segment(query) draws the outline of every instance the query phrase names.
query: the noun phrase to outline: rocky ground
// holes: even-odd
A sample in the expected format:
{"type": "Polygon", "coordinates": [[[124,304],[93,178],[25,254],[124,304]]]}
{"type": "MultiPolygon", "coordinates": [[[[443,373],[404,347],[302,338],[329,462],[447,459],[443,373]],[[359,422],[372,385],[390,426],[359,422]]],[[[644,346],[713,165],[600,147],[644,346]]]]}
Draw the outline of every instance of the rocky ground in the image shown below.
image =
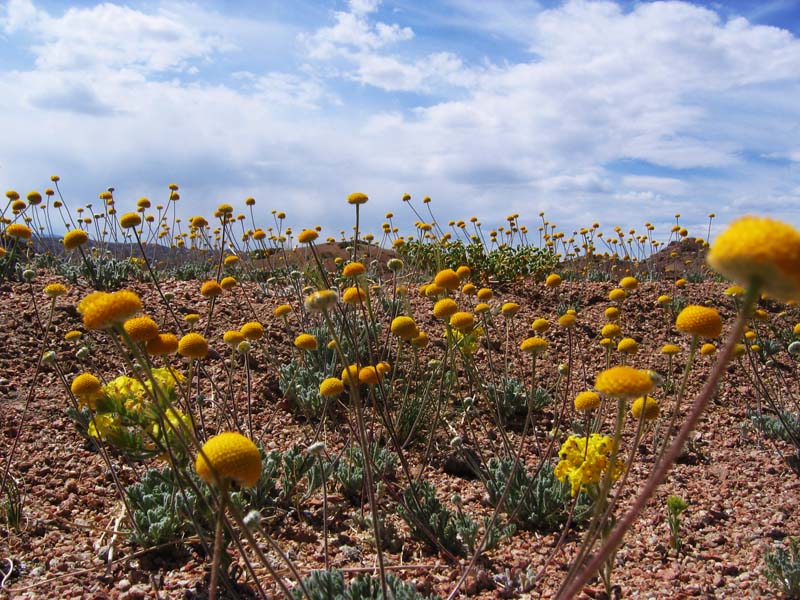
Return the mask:
{"type": "MultiPolygon", "coordinates": [[[[39,290],[55,278],[41,271],[31,289],[23,283],[0,283],[0,324],[5,337],[0,352],[0,464],[5,469],[17,434],[22,429],[9,470],[23,494],[24,517],[20,530],[1,528],[0,558],[3,595],[16,598],[204,598],[207,593],[208,559],[195,543],[155,553],[143,551],[126,540],[124,512],[106,463],[78,433],[66,413],[67,397],[55,371],[46,365],[37,373],[37,358],[45,350],[57,350],[68,380],[80,369],[71,356],[75,348],[62,337],[81,323],[73,305],[90,290],[74,286],[57,302],[50,341],[43,342],[31,298],[33,290],[40,319],[46,319],[47,304],[39,290]]],[[[756,402],[753,384],[735,364],[705,413],[684,454],[624,540],[614,573],[618,594],[627,598],[768,598],[776,594],[763,574],[765,552],[800,532],[800,477],[788,468],[782,456],[791,449],[762,438],[750,424],[746,410],[756,402]],[[666,498],[675,493],[690,503],[683,517],[683,550],[679,557],[669,549],[666,498]]],[[[530,334],[528,326],[535,317],[558,318],[557,306],[573,305],[578,311],[574,392],[590,385],[606,360],[597,342],[613,283],[566,281],[558,294],[538,283],[524,281],[495,290],[497,302],[517,301],[522,306],[511,332],[511,349],[530,334]]],[[[678,290],[670,280],[643,283],[624,305],[623,330],[641,344],[632,364],[664,373],[666,362],[658,349],[668,341],[681,340],[654,299],[664,293],[720,307],[727,329],[733,324],[733,304],[722,294],[724,283],[690,283],[678,290]]],[[[504,583],[528,569],[538,572],[552,552],[559,535],[522,531],[484,556],[462,594],[482,598],[515,597],[504,583]]],[[[293,444],[311,439],[314,426],[290,414],[278,390],[276,373],[255,353],[254,394],[257,436],[268,449],[284,450],[293,444]]],[[[390,570],[425,592],[446,595],[463,569],[410,537],[407,527],[397,518],[400,546],[385,553],[390,570]]],[[[308,515],[274,515],[270,523],[272,535],[295,561],[303,575],[323,566],[320,520],[321,497],[313,497],[304,508],[308,515]]],[[[359,510],[334,494],[331,515],[331,565],[353,573],[371,570],[376,564],[368,533],[353,522],[359,510]]],[[[446,472],[451,434],[444,430],[435,438],[433,463],[426,476],[445,500],[457,491],[472,515],[490,515],[482,484],[446,472]]],[[[281,323],[272,317],[272,308],[285,299],[258,295],[253,288],[245,288],[253,309],[267,325],[266,352],[283,362],[290,360],[291,345],[281,323]]],[[[220,334],[243,319],[244,304],[226,296],[217,308],[209,336],[213,351],[206,364],[212,376],[221,372],[224,350],[220,334]]],[[[551,598],[580,541],[580,530],[571,532],[529,595],[551,598]]],[[[181,314],[208,310],[198,293],[199,282],[165,282],[181,314]]],[[[93,337],[92,365],[110,377],[123,373],[101,333],[93,337]]],[[[568,340],[564,331],[554,328],[549,334],[551,359],[540,370],[544,382],[555,380],[556,363],[565,359],[568,340]]],[[[620,511],[631,500],[652,463],[647,437],[634,465],[620,511]]],[[[163,318],[156,293],[135,281],[129,287],[140,292],[150,313],[163,318]]],[[[700,356],[689,383],[690,398],[710,370],[711,359],[700,356]]],[[[134,481],[144,466],[114,462],[122,485],[134,481]]],[[[797,367],[784,352],[785,380],[798,397],[797,367]]],[[[798,311],[780,317],[778,305],[766,305],[776,323],[790,326],[800,320],[798,311]]],[[[582,597],[603,598],[602,586],[597,580],[585,588],[582,597]]],[[[430,313],[430,301],[413,299],[419,316],[430,313]]],[[[418,317],[421,328],[434,332],[432,317],[418,317]]],[[[474,356],[478,365],[485,364],[485,347],[474,356]]],[[[263,585],[276,594],[266,573],[263,585]]]]}

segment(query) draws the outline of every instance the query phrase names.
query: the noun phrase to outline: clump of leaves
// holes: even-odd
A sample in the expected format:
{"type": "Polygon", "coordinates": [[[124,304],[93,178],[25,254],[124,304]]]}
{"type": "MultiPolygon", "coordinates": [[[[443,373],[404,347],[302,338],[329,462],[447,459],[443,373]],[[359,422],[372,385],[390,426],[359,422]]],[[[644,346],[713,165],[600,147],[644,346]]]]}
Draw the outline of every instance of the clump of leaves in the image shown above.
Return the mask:
{"type": "Polygon", "coordinates": [[[780,440],[792,443],[800,439],[800,416],[788,411],[784,411],[774,416],[764,413],[759,413],[754,411],[749,415],[755,426],[763,432],[768,438],[780,440]]]}
{"type": "MultiPolygon", "coordinates": [[[[555,476],[553,470],[545,465],[533,476],[520,464],[509,484],[510,488],[504,506],[505,511],[514,515],[514,520],[524,528],[542,531],[555,531],[566,522],[568,515],[568,505],[571,501],[569,484],[560,482],[555,476]]],[[[486,484],[491,502],[496,505],[503,493],[505,484],[511,474],[514,460],[493,458],[488,461],[488,476],[486,484]]],[[[579,522],[585,519],[590,509],[588,498],[580,494],[573,516],[573,522],[579,522]]]]}
{"type": "MultiPolygon", "coordinates": [[[[496,404],[498,412],[504,424],[517,417],[527,414],[528,408],[528,397],[531,389],[514,377],[503,377],[498,387],[493,383],[488,384],[487,389],[489,399],[496,404]]],[[[532,398],[532,409],[534,413],[542,410],[551,403],[552,397],[543,387],[537,387],[532,398]]]]}
{"type": "MultiPolygon", "coordinates": [[[[343,494],[349,498],[356,499],[361,497],[364,483],[364,474],[365,464],[363,450],[358,446],[351,446],[345,450],[334,469],[333,474],[340,486],[343,494]]],[[[374,470],[372,474],[378,478],[383,478],[395,470],[397,463],[397,455],[377,443],[371,443],[370,448],[371,459],[374,470]]]]}
{"type": "Polygon", "coordinates": [[[2,511],[5,517],[5,521],[8,528],[19,532],[23,522],[25,498],[24,493],[17,479],[9,475],[6,480],[5,497],[2,504],[2,511]]]}
{"type": "Polygon", "coordinates": [[[139,482],[127,487],[125,491],[127,496],[132,515],[134,527],[130,538],[140,546],[147,548],[177,540],[192,532],[190,515],[196,512],[197,502],[195,495],[188,489],[180,489],[170,468],[166,466],[163,470],[153,469],[147,470],[139,482]]]}
{"type": "Polygon", "coordinates": [[[764,558],[766,566],[764,573],[768,580],[776,587],[782,590],[788,598],[800,599],[800,538],[791,538],[788,549],[781,547],[776,547],[774,551],[766,554],[764,558]]]}
{"type": "Polygon", "coordinates": [[[677,555],[679,555],[682,547],[682,541],[680,535],[681,514],[688,508],[688,503],[679,496],[675,495],[670,495],[667,499],[668,522],[670,530],[670,547],[674,549],[677,555]]]}
{"type": "Polygon", "coordinates": [[[284,397],[288,400],[290,411],[301,414],[308,419],[317,419],[321,417],[325,404],[325,399],[319,392],[319,386],[325,378],[325,372],[296,360],[280,366],[279,375],[279,386],[284,397]]]}
{"type": "MultiPolygon", "coordinates": [[[[432,536],[447,550],[455,555],[462,556],[474,552],[478,541],[479,525],[460,509],[457,513],[450,510],[437,499],[435,487],[426,480],[415,483],[404,491],[403,496],[404,503],[398,507],[399,514],[408,523],[414,537],[433,545],[432,536]]],[[[502,527],[495,525],[490,533],[485,550],[491,549],[503,539],[512,535],[515,529],[512,524],[502,527]]],[[[484,519],[484,529],[488,524],[488,519],[484,519]]]]}
{"type": "MultiPolygon", "coordinates": [[[[302,580],[311,600],[383,600],[380,580],[376,577],[364,574],[360,574],[347,584],[341,571],[337,569],[315,571],[310,575],[302,580]]],[[[386,577],[387,590],[390,596],[396,600],[437,600],[437,596],[420,594],[413,585],[404,581],[389,572],[386,577]]],[[[292,596],[297,600],[305,599],[305,595],[301,587],[297,586],[292,591],[292,596]]]]}

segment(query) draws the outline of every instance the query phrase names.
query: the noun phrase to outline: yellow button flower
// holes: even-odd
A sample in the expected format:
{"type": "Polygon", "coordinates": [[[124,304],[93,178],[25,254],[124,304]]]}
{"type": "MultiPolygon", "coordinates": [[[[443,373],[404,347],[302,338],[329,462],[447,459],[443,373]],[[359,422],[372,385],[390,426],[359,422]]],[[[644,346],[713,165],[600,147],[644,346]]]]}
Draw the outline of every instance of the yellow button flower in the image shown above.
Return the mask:
{"type": "Polygon", "coordinates": [[[225,432],[210,438],[202,447],[202,452],[198,453],[195,464],[196,470],[201,479],[207,483],[216,485],[226,480],[234,481],[245,487],[251,487],[255,486],[261,475],[262,464],[259,450],[253,442],[244,436],[236,432],[225,432]]]}

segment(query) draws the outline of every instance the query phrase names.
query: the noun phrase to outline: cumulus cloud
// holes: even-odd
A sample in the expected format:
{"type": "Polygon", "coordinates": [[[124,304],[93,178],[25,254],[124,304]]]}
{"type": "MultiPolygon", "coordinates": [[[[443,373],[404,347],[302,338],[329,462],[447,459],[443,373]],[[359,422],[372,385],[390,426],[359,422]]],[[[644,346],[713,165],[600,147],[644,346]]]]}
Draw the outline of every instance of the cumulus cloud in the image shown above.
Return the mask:
{"type": "MultiPolygon", "coordinates": [[[[163,194],[169,180],[181,184],[186,213],[209,212],[217,203],[255,195],[260,206],[285,208],[302,224],[321,222],[336,230],[352,223],[335,202],[357,189],[368,192],[372,200],[362,217],[375,228],[386,210],[402,211],[397,202],[403,192],[434,197],[433,207],[442,221],[476,215],[489,225],[513,211],[532,221],[544,209],[550,220],[572,229],[595,220],[628,228],[640,225],[665,209],[704,223],[707,212],[775,211],[797,221],[800,196],[797,131],[787,124],[800,122],[800,39],[785,30],[753,24],[740,17],[725,19],[713,10],[686,2],[635,3],[572,0],[546,10],[523,0],[508,3],[472,28],[474,35],[523,45],[528,53],[511,60],[501,52],[472,61],[442,39],[432,40],[430,30],[411,26],[401,10],[391,13],[377,0],[350,0],[297,35],[282,38],[278,69],[242,66],[262,31],[295,31],[279,23],[250,24],[197,6],[168,3],[148,5],[105,3],[52,13],[27,0],[11,0],[0,11],[1,47],[21,47],[33,58],[0,67],[0,86],[20,93],[0,95],[0,127],[15,142],[0,171],[7,187],[35,188],[53,172],[76,181],[76,196],[87,199],[110,184],[133,197],[163,194]]],[[[455,21],[464,29],[479,12],[472,3],[450,0],[455,21]]]]}

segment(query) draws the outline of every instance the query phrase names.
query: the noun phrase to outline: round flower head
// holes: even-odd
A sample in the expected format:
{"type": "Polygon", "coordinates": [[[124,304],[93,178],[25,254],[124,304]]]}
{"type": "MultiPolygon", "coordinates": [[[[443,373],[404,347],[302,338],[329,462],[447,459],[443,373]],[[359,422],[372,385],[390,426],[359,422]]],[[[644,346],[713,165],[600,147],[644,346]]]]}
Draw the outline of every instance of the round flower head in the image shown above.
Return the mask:
{"type": "Polygon", "coordinates": [[[736,285],[732,285],[727,288],[723,293],[728,296],[732,297],[736,297],[743,296],[746,291],[742,286],[736,285]]]}
{"type": "Polygon", "coordinates": [[[317,239],[319,235],[317,231],[312,229],[303,229],[298,236],[298,242],[303,244],[307,244],[312,242],[317,239]]]}
{"type": "Polygon", "coordinates": [[[629,291],[634,290],[638,287],[638,280],[634,277],[630,276],[626,276],[621,279],[619,283],[619,286],[624,289],[629,291]]]}
{"type": "Polygon", "coordinates": [[[71,251],[85,244],[88,240],[88,235],[84,230],[78,229],[73,229],[65,234],[63,240],[63,246],[66,251],[71,251]]]}
{"type": "Polygon", "coordinates": [[[364,264],[360,262],[351,262],[346,265],[343,269],[342,273],[344,277],[350,278],[354,278],[364,274],[366,271],[364,264]]]}
{"type": "Polygon", "coordinates": [[[475,285],[471,283],[467,283],[462,286],[461,290],[462,294],[469,296],[475,295],[477,293],[477,289],[475,285]]]}
{"type": "Polygon", "coordinates": [[[613,306],[605,309],[604,314],[608,321],[612,322],[616,322],[619,318],[620,314],[620,310],[617,307],[613,306]]]}
{"type": "Polygon", "coordinates": [[[341,380],[343,384],[349,386],[354,383],[358,383],[358,374],[359,370],[357,364],[351,364],[343,369],[341,376],[341,380]]]}
{"type": "Polygon", "coordinates": [[[330,377],[322,381],[319,388],[320,395],[325,396],[338,396],[344,391],[344,385],[341,379],[334,377],[330,377]]]}
{"type": "Polygon", "coordinates": [[[574,400],[574,406],[576,411],[580,413],[587,412],[598,408],[601,402],[601,398],[597,393],[590,391],[583,391],[576,396],[574,400]]]}
{"type": "Polygon", "coordinates": [[[548,342],[542,338],[534,336],[526,339],[520,344],[520,348],[524,353],[531,354],[538,354],[546,350],[548,346],[548,342]]]}
{"type": "Polygon", "coordinates": [[[675,285],[678,287],[683,287],[688,283],[686,279],[682,278],[680,278],[675,281],[675,285]]]}
{"type": "Polygon", "coordinates": [[[674,355],[680,353],[680,347],[674,344],[665,344],[661,349],[661,353],[667,355],[674,355]]]}
{"type": "Polygon", "coordinates": [[[717,310],[712,308],[696,305],[688,305],[678,315],[676,319],[676,329],[680,332],[711,339],[719,337],[722,331],[722,322],[719,314],[717,310]]]}
{"type": "Polygon", "coordinates": [[[760,282],[765,292],[778,299],[784,300],[800,298],[800,231],[788,224],[772,219],[747,216],[732,223],[727,230],[717,237],[707,256],[707,261],[711,267],[721,274],[743,285],[749,285],[754,281],[760,282]]]}
{"type": "Polygon", "coordinates": [[[532,330],[538,333],[543,333],[547,331],[550,327],[549,323],[546,319],[542,318],[538,318],[533,321],[531,328],[532,330]]]}
{"type": "Polygon", "coordinates": [[[449,319],[454,314],[458,311],[458,306],[456,302],[449,298],[444,298],[437,301],[433,308],[433,313],[436,318],[443,320],[449,319]]]}
{"type": "Polygon", "coordinates": [[[179,343],[176,335],[169,333],[162,333],[147,342],[146,347],[148,354],[153,355],[160,355],[173,354],[178,351],[179,343]]]}
{"type": "Polygon", "coordinates": [[[128,336],[135,342],[146,342],[158,336],[159,330],[157,323],[151,318],[147,316],[135,317],[124,322],[123,327],[128,336]]]}
{"type": "Polygon", "coordinates": [[[292,307],[288,304],[282,304],[274,309],[274,315],[279,318],[287,315],[292,312],[292,307]]]}
{"type": "Polygon", "coordinates": [[[626,354],[635,354],[638,350],[638,344],[636,340],[632,338],[623,338],[618,342],[617,349],[620,352],[626,354]]]}
{"type": "Polygon", "coordinates": [[[347,203],[354,205],[358,205],[366,203],[368,200],[368,196],[361,192],[354,192],[349,195],[347,199],[347,203]]]}
{"type": "Polygon", "coordinates": [[[120,226],[125,229],[137,227],[141,224],[142,220],[139,214],[135,212],[126,213],[120,217],[119,222],[120,226]]]}
{"type": "Polygon", "coordinates": [[[387,261],[387,268],[391,271],[395,273],[403,269],[404,265],[402,259],[396,258],[392,258],[387,261]]]}
{"type": "Polygon", "coordinates": [[[80,339],[83,335],[81,331],[75,330],[70,330],[64,335],[64,339],[68,341],[72,341],[80,339]]]}
{"type": "Polygon", "coordinates": [[[240,332],[241,332],[244,338],[250,341],[255,341],[261,339],[264,335],[264,328],[262,324],[254,321],[246,323],[240,328],[240,332]]]}
{"type": "Polygon", "coordinates": [[[227,330],[223,335],[223,340],[229,347],[234,348],[238,348],[238,345],[242,342],[246,340],[240,330],[227,330]]]}
{"type": "Polygon", "coordinates": [[[222,288],[218,282],[214,280],[209,280],[202,284],[200,292],[203,297],[208,298],[212,298],[218,296],[222,294],[222,288]]]}
{"type": "Polygon", "coordinates": [[[660,413],[660,408],[658,402],[650,396],[643,396],[636,399],[631,406],[631,413],[634,418],[638,420],[643,416],[644,420],[649,421],[656,419],[660,413]]]}
{"type": "Polygon", "coordinates": [[[493,293],[491,289],[487,288],[480,288],[477,293],[477,298],[483,302],[487,302],[493,298],[493,293]]]}
{"type": "Polygon", "coordinates": [[[576,322],[576,317],[574,314],[566,313],[559,317],[558,321],[559,325],[565,328],[570,328],[574,326],[576,322]]]}
{"type": "Polygon", "coordinates": [[[471,276],[471,271],[470,267],[465,265],[460,265],[456,270],[456,272],[459,277],[461,281],[463,281],[471,276]]]}
{"type": "Polygon", "coordinates": [[[66,286],[60,283],[51,283],[44,287],[44,294],[50,298],[55,298],[63,295],[67,293],[67,289],[66,286]]]}
{"type": "Polygon", "coordinates": [[[312,351],[317,350],[318,346],[318,342],[315,336],[310,334],[304,333],[297,336],[294,341],[294,345],[299,349],[308,351],[312,351]]]}
{"type": "Polygon", "coordinates": [[[180,339],[178,347],[178,353],[183,356],[190,358],[197,359],[205,358],[207,356],[209,348],[207,340],[199,333],[189,332],[180,339]]]}
{"type": "Polygon", "coordinates": [[[738,343],[734,346],[733,354],[734,358],[739,358],[745,354],[746,352],[746,348],[744,344],[738,343]]]}
{"type": "Polygon", "coordinates": [[[795,323],[793,330],[794,335],[800,336],[800,322],[796,324],[795,323]]]}
{"type": "Polygon", "coordinates": [[[485,313],[491,309],[490,305],[485,303],[479,303],[475,305],[474,309],[475,313],[480,314],[481,314],[485,313]]]}
{"type": "Polygon", "coordinates": [[[716,352],[717,349],[715,345],[711,343],[706,343],[701,346],[700,351],[701,355],[706,356],[713,356],[716,352]]]}
{"type": "Polygon", "coordinates": [[[672,300],[671,296],[667,295],[660,295],[657,300],[657,303],[662,306],[668,305],[672,300]]]}
{"type": "Polygon", "coordinates": [[[378,371],[375,366],[364,366],[359,370],[358,375],[358,379],[359,383],[366,385],[377,385],[382,377],[378,371]]]}
{"type": "Polygon", "coordinates": [[[361,304],[365,302],[367,297],[365,291],[359,287],[348,287],[343,291],[342,298],[343,303],[348,304],[361,304]]]}
{"type": "Polygon", "coordinates": [[[415,348],[421,349],[426,347],[429,343],[429,339],[428,335],[424,332],[419,332],[419,334],[410,340],[412,344],[415,348]]]}
{"type": "Polygon", "coordinates": [[[617,366],[606,370],[600,373],[597,377],[594,387],[600,392],[608,396],[619,397],[632,397],[645,395],[652,389],[653,385],[652,379],[647,371],[637,369],[627,366],[617,366]]]}
{"type": "Polygon", "coordinates": [[[553,273],[549,275],[546,279],[545,283],[546,287],[555,288],[561,285],[562,279],[558,274],[553,273]]]}
{"type": "Polygon", "coordinates": [[[456,312],[451,315],[449,323],[455,329],[462,333],[469,333],[474,327],[475,319],[473,313],[463,312],[456,312]]]}
{"type": "Polygon", "coordinates": [[[402,339],[410,340],[419,335],[418,328],[413,318],[406,316],[398,316],[391,322],[391,332],[402,339]]]}
{"type": "Polygon", "coordinates": [[[96,376],[90,373],[84,372],[73,379],[70,388],[72,393],[78,398],[84,400],[95,399],[102,394],[102,384],[96,376]]]}
{"type": "Polygon", "coordinates": [[[105,329],[119,323],[123,322],[142,310],[142,304],[138,295],[128,290],[120,290],[112,293],[96,292],[88,295],[78,305],[78,311],[82,313],[84,326],[88,330],[105,329]]]}
{"type": "Polygon", "coordinates": [[[501,309],[501,313],[506,317],[511,317],[515,316],[520,309],[520,304],[512,302],[507,302],[502,305],[501,309]]]}
{"type": "Polygon", "coordinates": [[[622,332],[620,327],[615,323],[608,323],[602,327],[601,332],[601,336],[614,339],[622,337],[622,332]]]}
{"type": "Polygon", "coordinates": [[[457,273],[451,269],[445,269],[438,272],[434,279],[435,284],[447,290],[454,291],[458,289],[460,285],[460,279],[457,273]]]}
{"type": "Polygon", "coordinates": [[[9,237],[20,239],[30,239],[32,235],[31,229],[25,225],[20,223],[12,223],[6,227],[5,234],[9,237]]]}
{"type": "Polygon", "coordinates": [[[628,296],[625,290],[621,288],[615,288],[609,292],[608,296],[611,301],[615,301],[619,302],[624,300],[628,296]]]}
{"type": "Polygon", "coordinates": [[[333,290],[327,289],[323,289],[312,293],[305,298],[305,306],[309,311],[316,312],[326,312],[334,307],[338,299],[336,294],[333,290]]]}
{"type": "Polygon", "coordinates": [[[236,432],[225,432],[210,438],[202,447],[202,451],[197,455],[195,466],[197,472],[201,479],[207,483],[216,485],[226,480],[234,481],[244,487],[254,487],[259,480],[261,473],[262,465],[260,453],[257,447],[251,440],[236,432]]]}
{"type": "Polygon", "coordinates": [[[220,287],[224,290],[230,290],[234,288],[238,283],[234,277],[230,276],[225,276],[220,282],[220,287]]]}

